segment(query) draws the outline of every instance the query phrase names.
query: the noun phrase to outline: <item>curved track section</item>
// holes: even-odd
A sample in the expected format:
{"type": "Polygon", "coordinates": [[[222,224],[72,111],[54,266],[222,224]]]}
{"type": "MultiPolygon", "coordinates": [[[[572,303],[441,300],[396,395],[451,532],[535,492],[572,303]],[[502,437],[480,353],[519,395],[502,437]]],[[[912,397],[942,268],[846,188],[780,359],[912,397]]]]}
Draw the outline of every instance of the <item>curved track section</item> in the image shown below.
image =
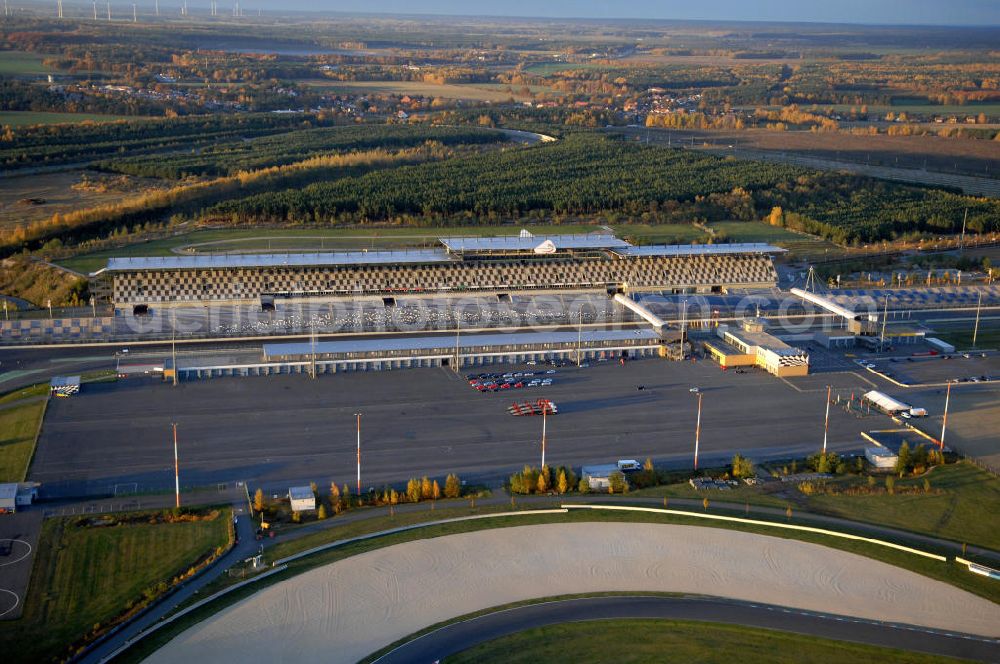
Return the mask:
{"type": "Polygon", "coordinates": [[[825,638],[989,662],[1000,661],[1000,641],[964,635],[947,634],[929,630],[805,611],[712,598],[688,597],[617,596],[560,600],[507,609],[448,625],[403,644],[375,660],[375,664],[409,664],[413,662],[433,662],[486,642],[533,628],[570,622],[616,619],[660,619],[706,621],[785,631],[825,638]]]}
{"type": "Polygon", "coordinates": [[[1000,606],[948,585],[869,558],[800,541],[721,529],[677,525],[621,522],[582,522],[509,527],[412,541],[371,551],[318,568],[267,588],[182,633],[146,661],[152,663],[277,661],[314,662],[353,662],[433,624],[492,607],[540,597],[608,591],[630,592],[651,591],[720,596],[748,602],[997,638],[1000,634],[1000,606]]]}

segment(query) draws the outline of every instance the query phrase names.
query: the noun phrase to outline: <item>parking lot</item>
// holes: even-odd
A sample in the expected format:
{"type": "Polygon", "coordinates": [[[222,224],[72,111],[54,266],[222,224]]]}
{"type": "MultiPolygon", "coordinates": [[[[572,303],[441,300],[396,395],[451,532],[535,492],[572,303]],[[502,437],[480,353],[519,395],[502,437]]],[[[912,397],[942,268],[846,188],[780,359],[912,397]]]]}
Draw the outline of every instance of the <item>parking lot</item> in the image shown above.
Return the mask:
{"type": "Polygon", "coordinates": [[[936,384],[950,381],[964,383],[1000,381],[1000,354],[992,353],[958,353],[932,356],[900,356],[887,359],[870,361],[878,372],[893,378],[899,382],[910,385],[936,384]]]}
{"type": "MultiPolygon", "coordinates": [[[[576,465],[650,456],[660,462],[691,464],[697,400],[690,389],[697,386],[704,394],[701,439],[701,464],[729,459],[735,450],[762,457],[805,455],[822,444],[825,385],[806,380],[781,381],[756,370],[737,375],[707,361],[676,363],[652,359],[618,364],[612,362],[596,363],[589,368],[561,367],[552,385],[501,393],[480,393],[469,387],[466,377],[441,368],[322,376],[314,380],[304,376],[219,379],[183,383],[178,387],[143,381],[89,385],[79,396],[52,401],[29,477],[43,483],[43,497],[109,492],[117,484],[134,483],[137,490],[169,490],[173,485],[172,421],[178,424],[181,482],[185,487],[246,479],[277,490],[302,481],[354,483],[356,450],[354,413],[362,413],[362,470],[364,487],[404,481],[409,477],[457,472],[465,479],[495,483],[514,468],[540,461],[540,418],[510,416],[506,410],[514,400],[550,398],[560,413],[549,420],[547,459],[550,463],[576,465]]],[[[860,449],[859,432],[872,424],[836,409],[831,414],[830,444],[833,449],[860,449]]],[[[845,385],[857,382],[857,376],[843,374],[845,385]]],[[[509,370],[530,370],[524,364],[509,370]]]]}

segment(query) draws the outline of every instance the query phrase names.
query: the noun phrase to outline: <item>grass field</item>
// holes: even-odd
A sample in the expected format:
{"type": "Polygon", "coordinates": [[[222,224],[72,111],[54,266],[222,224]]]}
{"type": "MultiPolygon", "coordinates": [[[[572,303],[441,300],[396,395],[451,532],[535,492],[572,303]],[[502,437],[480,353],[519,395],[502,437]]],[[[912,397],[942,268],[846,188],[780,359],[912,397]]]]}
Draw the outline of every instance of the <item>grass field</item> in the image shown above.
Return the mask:
{"type": "MultiPolygon", "coordinates": [[[[61,265],[79,272],[92,272],[104,266],[108,258],[118,256],[175,256],[175,249],[197,245],[204,245],[193,249],[208,252],[237,251],[267,251],[269,242],[272,251],[353,249],[368,247],[386,248],[434,244],[439,237],[461,235],[518,235],[521,225],[493,226],[377,228],[293,229],[280,228],[255,230],[227,229],[194,231],[164,239],[143,242],[116,249],[104,250],[57,261],[61,265]]],[[[557,233],[586,233],[600,231],[600,226],[591,224],[527,225],[534,234],[557,233]]],[[[659,228],[663,227],[619,226],[615,230],[625,235],[632,228],[659,228]]],[[[669,228],[683,229],[694,228],[678,224],[669,228]]]]}
{"type": "Polygon", "coordinates": [[[764,493],[760,488],[741,485],[728,491],[698,491],[686,482],[682,483],[669,484],[630,491],[629,496],[646,497],[675,498],[682,498],[696,500],[701,500],[706,497],[712,502],[716,501],[741,504],[757,505],[784,508],[790,505],[789,501],[777,496],[764,493]]]}
{"type": "Polygon", "coordinates": [[[33,111],[0,111],[0,125],[10,125],[15,127],[44,124],[69,124],[87,122],[108,122],[120,120],[133,120],[144,119],[138,116],[127,116],[103,114],[82,113],[39,112],[33,111]]]}
{"type": "Polygon", "coordinates": [[[212,520],[158,524],[132,523],[109,527],[76,525],[76,517],[45,520],[22,618],[4,625],[0,633],[0,651],[18,654],[10,661],[37,662],[61,659],[67,645],[78,641],[92,631],[95,625],[112,620],[138,602],[146,591],[183,573],[200,559],[226,545],[231,516],[228,508],[218,511],[212,520]]]}
{"type": "Polygon", "coordinates": [[[764,242],[774,244],[788,249],[790,253],[799,258],[830,257],[846,253],[844,249],[831,242],[821,238],[791,231],[787,229],[758,222],[726,221],[728,222],[713,222],[708,225],[718,233],[724,233],[731,242],[764,242]]]}
{"type": "MultiPolygon", "coordinates": [[[[965,350],[973,348],[972,339],[972,330],[967,330],[966,329],[953,331],[943,330],[937,332],[934,336],[943,340],[953,345],[959,350],[965,350]]],[[[980,349],[987,348],[995,349],[1000,348],[1000,328],[989,328],[981,326],[976,337],[976,342],[975,347],[980,349]]]]}
{"type": "Polygon", "coordinates": [[[479,101],[502,102],[509,100],[512,95],[504,90],[486,84],[482,86],[475,84],[439,84],[414,81],[344,81],[308,80],[303,83],[324,91],[336,94],[379,94],[410,95],[426,97],[439,97],[449,99],[462,99],[479,101]]]}
{"type": "MultiPolygon", "coordinates": [[[[856,520],[879,524],[1000,550],[1000,533],[995,516],[1000,513],[1000,479],[966,462],[934,468],[926,477],[932,485],[932,493],[857,495],[813,495],[808,498],[809,509],[856,520]]],[[[923,478],[897,480],[896,486],[900,488],[910,486],[922,487],[923,478]]],[[[839,482],[858,482],[854,479],[839,482]]]]}
{"type": "Polygon", "coordinates": [[[717,662],[738,661],[744,664],[812,663],[876,664],[896,662],[916,664],[959,661],[948,658],[757,628],[688,621],[637,619],[633,620],[606,620],[570,623],[534,628],[485,643],[443,660],[447,664],[529,663],[540,662],[555,664],[591,661],[611,661],[629,663],[666,661],[685,662],[717,662]]]}
{"type": "Polygon", "coordinates": [[[0,76],[17,76],[40,75],[50,73],[52,70],[44,66],[42,62],[46,55],[20,51],[0,51],[0,76]]]}
{"type": "Polygon", "coordinates": [[[34,448],[36,434],[45,409],[45,402],[40,400],[29,403],[11,405],[0,408],[0,482],[23,482],[34,448]]]}

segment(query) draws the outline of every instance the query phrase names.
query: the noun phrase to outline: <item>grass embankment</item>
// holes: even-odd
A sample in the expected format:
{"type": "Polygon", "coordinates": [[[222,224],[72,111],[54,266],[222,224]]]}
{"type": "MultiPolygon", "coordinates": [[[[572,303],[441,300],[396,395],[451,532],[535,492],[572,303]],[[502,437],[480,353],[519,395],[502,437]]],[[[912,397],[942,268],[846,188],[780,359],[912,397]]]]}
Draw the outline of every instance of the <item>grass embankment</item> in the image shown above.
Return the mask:
{"type": "MultiPolygon", "coordinates": [[[[723,528],[815,543],[879,560],[952,585],[1000,604],[1000,586],[995,581],[972,574],[952,561],[941,562],[866,542],[848,540],[812,533],[783,530],[759,525],[722,523],[691,517],[651,513],[575,510],[565,514],[533,514],[441,524],[357,542],[324,551],[289,563],[288,569],[250,586],[233,591],[216,602],[188,614],[143,640],[115,661],[122,662],[139,662],[182,631],[265,587],[318,567],[373,550],[407,542],[481,530],[541,524],[576,522],[598,523],[608,522],[661,523],[723,528]]],[[[389,516],[381,516],[326,529],[289,542],[284,542],[267,550],[267,560],[274,560],[327,543],[407,525],[463,516],[511,511],[510,505],[496,505],[485,508],[454,507],[431,509],[428,503],[427,509],[389,516]]],[[[239,580],[222,579],[205,588],[192,602],[203,598],[239,580]]],[[[554,499],[551,505],[532,504],[532,508],[557,507],[560,501],[554,499]]],[[[793,516],[791,523],[803,523],[793,516]]]]}
{"type": "Polygon", "coordinates": [[[29,403],[17,404],[15,399],[13,404],[7,405],[0,399],[0,482],[20,482],[24,480],[35,447],[36,437],[46,405],[44,400],[36,400],[29,403]]]}
{"type": "Polygon", "coordinates": [[[1000,479],[967,461],[960,462],[937,467],[925,474],[904,479],[895,478],[894,493],[888,494],[883,476],[878,476],[874,487],[868,487],[866,475],[840,475],[824,483],[811,483],[819,488],[812,494],[801,493],[794,484],[783,485],[781,494],[772,493],[765,487],[751,487],[742,484],[727,491],[695,489],[684,481],[631,491],[629,496],[667,498],[677,498],[699,500],[706,498],[711,502],[770,507],[835,516],[854,521],[890,527],[1000,551],[1000,532],[993,521],[983,515],[1000,513],[1000,479]],[[929,484],[929,492],[924,487],[925,478],[929,484]]]}
{"type": "MultiPolygon", "coordinates": [[[[893,496],[879,487],[879,493],[855,495],[840,493],[822,493],[806,497],[808,509],[849,519],[884,525],[964,543],[974,544],[1000,551],[1000,532],[996,517],[1000,512],[1000,479],[968,462],[960,462],[934,468],[930,472],[920,477],[896,480],[893,496]],[[924,478],[930,483],[931,492],[923,492],[924,478]]],[[[833,480],[828,486],[837,491],[864,484],[858,478],[833,480]]]]}
{"type": "Polygon", "coordinates": [[[959,661],[949,658],[757,628],[689,621],[639,619],[590,621],[538,627],[481,644],[444,660],[448,664],[503,662],[512,664],[544,661],[553,664],[609,659],[619,663],[671,661],[686,662],[716,662],[739,661],[745,664],[816,663],[873,664],[897,662],[910,664],[959,661]]]}
{"type": "Polygon", "coordinates": [[[22,617],[5,625],[0,632],[0,651],[11,654],[10,662],[36,662],[60,659],[70,654],[67,647],[104,630],[117,618],[144,601],[165,591],[173,579],[188,572],[192,567],[226,547],[229,537],[230,509],[212,510],[203,520],[148,523],[157,513],[130,513],[127,521],[114,525],[91,525],[82,517],[48,519],[44,522],[22,617]]]}
{"type": "Polygon", "coordinates": [[[727,491],[711,490],[696,490],[687,482],[662,485],[630,491],[627,497],[631,496],[647,498],[654,497],[668,499],[667,507],[671,498],[679,498],[697,500],[708,498],[710,502],[722,502],[763,506],[780,508],[784,509],[793,503],[784,498],[764,492],[759,487],[750,487],[742,484],[727,491]]]}
{"type": "Polygon", "coordinates": [[[63,271],[32,260],[24,256],[17,256],[0,261],[0,292],[29,301],[39,307],[46,307],[49,300],[56,307],[70,305],[78,306],[87,302],[86,282],[63,271]]]}

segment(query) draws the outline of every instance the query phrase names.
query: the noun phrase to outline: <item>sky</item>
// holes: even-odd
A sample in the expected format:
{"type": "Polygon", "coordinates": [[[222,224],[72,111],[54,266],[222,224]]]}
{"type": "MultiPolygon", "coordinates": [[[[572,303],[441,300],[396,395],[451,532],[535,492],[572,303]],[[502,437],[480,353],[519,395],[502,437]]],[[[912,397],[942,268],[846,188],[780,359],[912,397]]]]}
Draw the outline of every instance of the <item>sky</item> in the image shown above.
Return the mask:
{"type": "MultiPolygon", "coordinates": [[[[712,0],[708,2],[695,2],[691,0],[631,0],[627,2],[610,2],[606,0],[433,0],[366,0],[360,3],[355,0],[284,0],[279,4],[288,9],[299,9],[412,14],[445,14],[575,18],[643,18],[697,20],[776,21],[888,24],[971,25],[1000,25],[1000,0],[712,0]]],[[[266,6],[277,0],[244,0],[244,7],[266,6]]]]}

